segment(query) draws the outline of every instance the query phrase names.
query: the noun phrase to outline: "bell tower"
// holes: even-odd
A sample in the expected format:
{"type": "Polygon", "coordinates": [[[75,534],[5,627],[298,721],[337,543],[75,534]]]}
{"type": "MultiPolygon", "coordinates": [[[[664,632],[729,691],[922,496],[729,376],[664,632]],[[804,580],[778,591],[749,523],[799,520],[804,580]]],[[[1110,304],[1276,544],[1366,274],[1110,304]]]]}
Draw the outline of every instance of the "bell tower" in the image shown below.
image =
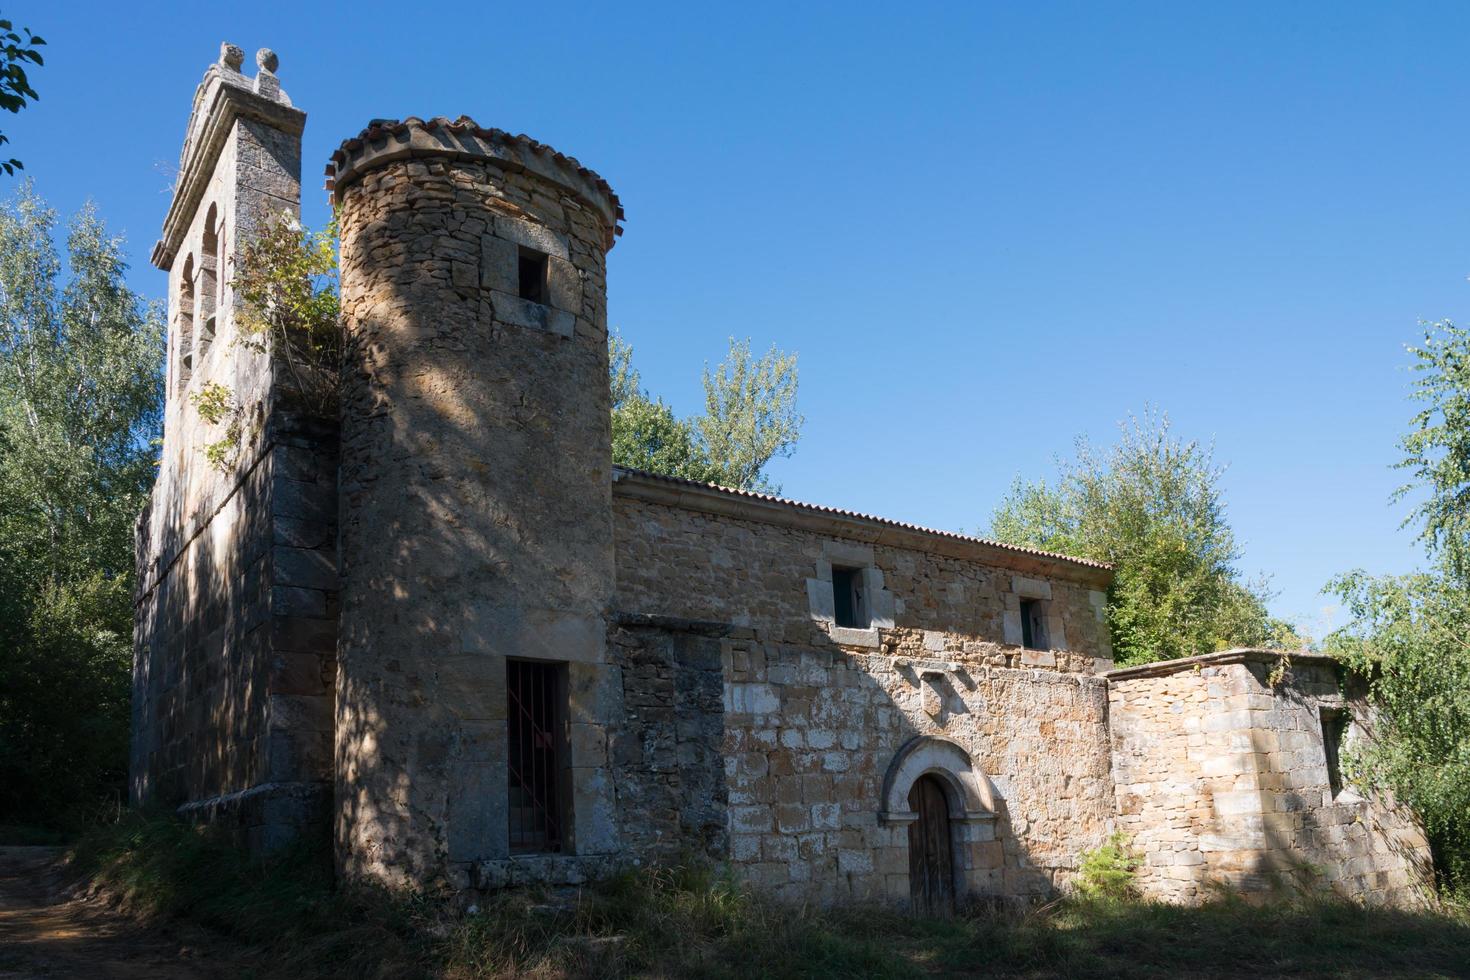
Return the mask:
{"type": "Polygon", "coordinates": [[[253,77],[243,74],[243,50],[227,42],[195,91],[172,199],[151,262],[168,275],[169,326],[164,437],[156,484],[138,526],[130,786],[132,801],[178,807],[182,813],[231,825],[253,846],[271,848],[313,828],[324,828],[330,790],[335,640],[335,426],[294,417],[280,405],[271,355],[235,343],[237,306],[230,284],[238,257],[267,215],[299,212],[301,139],[306,115],[282,91],[276,54],[260,49],[253,77]],[[223,393],[238,410],[238,436],[200,412],[198,398],[206,389],[223,393]],[[222,444],[228,451],[207,457],[205,447],[222,444]]]}

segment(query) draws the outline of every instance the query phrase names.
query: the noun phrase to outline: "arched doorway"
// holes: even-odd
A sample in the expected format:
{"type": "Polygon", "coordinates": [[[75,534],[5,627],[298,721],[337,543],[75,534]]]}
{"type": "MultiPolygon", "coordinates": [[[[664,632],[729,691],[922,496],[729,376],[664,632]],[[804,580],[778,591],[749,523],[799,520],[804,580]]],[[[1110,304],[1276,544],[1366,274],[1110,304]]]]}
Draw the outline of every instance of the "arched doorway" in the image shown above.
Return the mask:
{"type": "Polygon", "coordinates": [[[918,818],[908,825],[910,890],[914,911],[927,914],[947,914],[953,911],[955,898],[953,852],[949,803],[944,784],[933,774],[924,774],[914,782],[908,796],[909,808],[918,818]]]}

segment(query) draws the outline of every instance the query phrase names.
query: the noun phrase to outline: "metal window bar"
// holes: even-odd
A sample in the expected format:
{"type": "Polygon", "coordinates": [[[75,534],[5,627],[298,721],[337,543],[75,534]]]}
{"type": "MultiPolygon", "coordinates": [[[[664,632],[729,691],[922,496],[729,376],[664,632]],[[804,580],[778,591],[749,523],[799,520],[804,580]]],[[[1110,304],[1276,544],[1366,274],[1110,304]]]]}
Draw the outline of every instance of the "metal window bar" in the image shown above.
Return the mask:
{"type": "Polygon", "coordinates": [[[509,817],[510,849],[517,853],[560,852],[562,839],[559,800],[559,736],[560,664],[521,661],[507,661],[507,687],[510,719],[509,784],[509,817]]]}

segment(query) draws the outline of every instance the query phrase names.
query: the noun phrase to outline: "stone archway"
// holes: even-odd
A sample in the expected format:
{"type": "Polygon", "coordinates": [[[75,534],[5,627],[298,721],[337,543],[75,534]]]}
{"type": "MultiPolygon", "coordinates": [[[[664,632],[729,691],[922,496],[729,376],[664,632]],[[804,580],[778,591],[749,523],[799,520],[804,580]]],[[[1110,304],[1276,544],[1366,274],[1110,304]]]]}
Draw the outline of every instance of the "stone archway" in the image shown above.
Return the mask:
{"type": "Polygon", "coordinates": [[[910,850],[910,892],[915,908],[933,912],[934,898],[952,881],[954,898],[958,900],[987,891],[990,872],[1000,866],[999,848],[995,843],[996,797],[993,785],[973,764],[968,752],[955,741],[936,736],[918,736],[905,743],[895,755],[883,779],[881,821],[899,831],[910,850]],[[932,853],[948,841],[949,854],[932,853]],[[921,871],[931,880],[915,880],[914,876],[921,871]],[[937,805],[948,811],[939,815],[932,812],[937,805]],[[934,874],[949,876],[949,880],[934,880],[934,874]],[[927,850],[916,854],[917,845],[927,850]]]}

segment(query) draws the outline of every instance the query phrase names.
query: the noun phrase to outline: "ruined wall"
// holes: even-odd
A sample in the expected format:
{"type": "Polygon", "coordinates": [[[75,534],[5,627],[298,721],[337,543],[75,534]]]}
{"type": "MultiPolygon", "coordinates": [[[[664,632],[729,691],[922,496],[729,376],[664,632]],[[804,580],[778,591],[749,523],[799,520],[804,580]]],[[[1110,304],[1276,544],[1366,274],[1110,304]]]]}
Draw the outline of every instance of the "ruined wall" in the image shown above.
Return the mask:
{"type": "Polygon", "coordinates": [[[534,142],[460,120],[410,120],[373,126],[336,153],[330,175],[340,216],[342,308],[347,339],[342,401],[341,511],[342,589],[336,783],[338,858],[345,874],[395,885],[494,885],[542,874],[574,881],[617,849],[605,745],[617,680],[607,663],[605,615],[613,581],[604,252],[611,246],[619,209],[607,185],[579,165],[534,142]],[[512,657],[566,664],[572,824],[563,854],[536,863],[512,862],[508,850],[506,660],[512,657]],[[517,261],[530,253],[547,261],[544,302],[520,296],[517,261]]]}
{"type": "Polygon", "coordinates": [[[609,627],[609,654],[619,676],[620,722],[608,735],[621,848],[643,860],[675,862],[694,854],[721,861],[729,855],[728,802],[724,748],[725,663],[730,646],[724,626],[628,615],[609,627]]]}
{"type": "MultiPolygon", "coordinates": [[[[961,894],[1010,897],[1049,893],[1071,875],[1081,851],[1098,845],[1111,829],[1113,807],[1104,682],[1092,673],[1106,647],[1096,599],[1107,572],[1015,554],[1015,569],[859,539],[878,533],[851,522],[830,524],[827,533],[736,516],[739,496],[684,486],[681,501],[657,499],[668,482],[626,473],[613,488],[618,567],[617,607],[624,617],[664,617],[693,623],[718,639],[724,703],[718,732],[709,724],[691,747],[669,715],[670,698],[654,699],[664,717],[631,708],[612,746],[656,744],[680,758],[679,770],[658,791],[677,790],[696,768],[718,758],[726,788],[730,859],[749,879],[784,899],[909,901],[908,829],[884,795],[884,780],[907,745],[953,743],[963,749],[987,804],[954,825],[961,894]],[[832,628],[812,595],[823,555],[856,563],[866,549],[880,575],[893,623],[867,633],[832,628]],[[1017,577],[1028,592],[1050,594],[1068,649],[1035,652],[1007,642],[1007,614],[1017,577]],[[719,734],[717,753],[697,744],[719,734]],[[711,511],[724,499],[732,512],[711,511]]],[[[628,827],[647,809],[668,813],[658,832],[673,833],[673,807],[650,804],[657,796],[619,767],[615,778],[624,843],[633,843],[628,827]]],[[[708,640],[693,655],[668,645],[663,676],[647,680],[622,665],[624,697],[644,696],[713,653],[708,640]]]]}
{"type": "Polygon", "coordinates": [[[273,74],[274,56],[262,51],[256,78],[241,75],[241,52],[227,44],[195,96],[177,190],[153,261],[169,272],[170,328],[164,439],[158,477],[137,531],[137,585],[130,782],[132,802],[182,806],[186,812],[229,821],[255,846],[273,847],[322,822],[330,783],[335,635],[335,428],[283,411],[270,358],[235,345],[235,302],[229,284],[235,258],[265,215],[298,206],[302,112],[291,107],[273,74]],[[224,466],[211,466],[203,451],[225,433],[201,418],[192,397],[210,382],[225,385],[243,412],[244,436],[224,466]]]}
{"type": "Polygon", "coordinates": [[[1116,672],[1109,680],[1119,829],[1129,834],[1145,859],[1138,878],[1147,895],[1170,901],[1196,902],[1208,897],[1214,884],[1257,895],[1298,889],[1323,890],[1373,903],[1412,905],[1422,900],[1430,869],[1427,841],[1409,812],[1382,799],[1365,797],[1349,786],[1335,796],[1329,781],[1321,709],[1348,711],[1360,736],[1368,720],[1362,700],[1344,697],[1336,665],[1329,658],[1298,653],[1283,681],[1273,687],[1269,675],[1280,661],[1276,654],[1246,652],[1221,654],[1116,672]]]}

